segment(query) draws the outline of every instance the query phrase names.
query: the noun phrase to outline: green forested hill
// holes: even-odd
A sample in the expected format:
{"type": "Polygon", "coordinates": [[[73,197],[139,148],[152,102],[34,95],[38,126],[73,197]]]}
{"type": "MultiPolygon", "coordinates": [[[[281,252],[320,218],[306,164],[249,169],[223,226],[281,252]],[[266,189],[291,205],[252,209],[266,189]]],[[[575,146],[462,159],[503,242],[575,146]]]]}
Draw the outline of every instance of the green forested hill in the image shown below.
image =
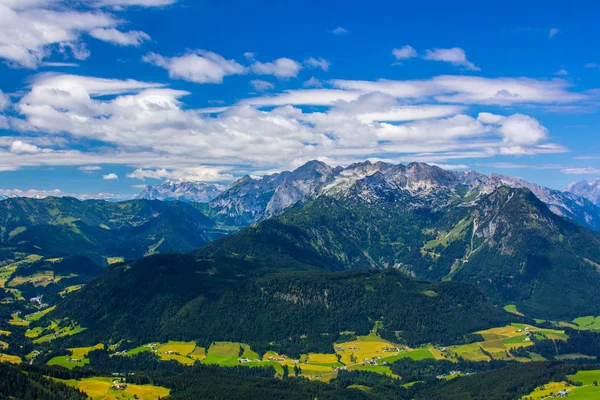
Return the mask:
{"type": "Polygon", "coordinates": [[[89,201],[81,201],[71,198],[55,198],[49,197],[42,199],[17,198],[0,201],[0,246],[9,251],[60,257],[72,255],[85,255],[99,264],[106,264],[107,257],[136,258],[148,254],[164,252],[185,252],[198,247],[221,235],[213,222],[196,208],[186,203],[138,200],[116,203],[95,200],[89,201]]]}
{"type": "Polygon", "coordinates": [[[375,268],[397,268],[412,276],[432,280],[458,280],[476,283],[498,304],[516,303],[521,309],[531,315],[555,319],[600,313],[600,305],[589,300],[600,296],[600,240],[593,232],[553,213],[527,189],[501,188],[475,202],[456,201],[443,208],[430,208],[422,204],[414,204],[409,200],[367,202],[353,197],[342,199],[323,197],[275,218],[208,245],[199,251],[200,256],[215,256],[257,260],[266,267],[296,267],[307,264],[315,267],[332,270],[362,267],[375,268]]]}
{"type": "Polygon", "coordinates": [[[143,342],[154,340],[197,340],[202,343],[223,340],[248,343],[258,351],[273,348],[287,354],[328,351],[341,332],[348,331],[365,334],[378,325],[381,334],[396,341],[395,331],[402,331],[402,340],[412,344],[429,342],[444,343],[462,342],[467,333],[505,323],[518,318],[488,304],[482,293],[474,285],[452,282],[434,283],[418,282],[397,271],[359,270],[338,273],[314,271],[273,273],[263,276],[252,276],[245,271],[256,271],[251,262],[236,260],[198,260],[193,256],[158,255],[143,259],[131,264],[114,267],[104,275],[58,305],[55,316],[72,318],[88,328],[80,337],[89,341],[128,338],[143,342]]]}

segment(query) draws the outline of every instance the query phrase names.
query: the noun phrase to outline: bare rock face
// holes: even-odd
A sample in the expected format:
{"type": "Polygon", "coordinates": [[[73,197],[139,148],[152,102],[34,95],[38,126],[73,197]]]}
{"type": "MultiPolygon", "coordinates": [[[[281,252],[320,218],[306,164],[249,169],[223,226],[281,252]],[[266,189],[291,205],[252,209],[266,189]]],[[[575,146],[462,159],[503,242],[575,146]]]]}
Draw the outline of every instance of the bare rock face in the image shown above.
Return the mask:
{"type": "Polygon", "coordinates": [[[568,187],[566,191],[585,198],[593,203],[598,206],[600,206],[600,178],[589,181],[572,182],[568,187]]]}

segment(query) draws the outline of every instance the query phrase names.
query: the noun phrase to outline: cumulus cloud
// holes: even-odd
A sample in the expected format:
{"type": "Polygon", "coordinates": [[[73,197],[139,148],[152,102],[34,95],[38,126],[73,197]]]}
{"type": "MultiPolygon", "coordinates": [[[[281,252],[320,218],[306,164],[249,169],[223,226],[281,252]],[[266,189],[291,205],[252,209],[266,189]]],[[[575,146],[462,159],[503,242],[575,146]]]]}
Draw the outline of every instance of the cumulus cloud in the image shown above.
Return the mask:
{"type": "Polygon", "coordinates": [[[272,90],[275,88],[275,85],[267,81],[261,80],[252,80],[250,83],[255,90],[261,92],[272,90]]]}
{"type": "Polygon", "coordinates": [[[222,83],[224,76],[244,74],[247,72],[247,68],[241,65],[234,60],[228,60],[221,56],[215,53],[203,50],[196,50],[198,51],[188,53],[182,56],[168,58],[155,53],[150,53],[143,57],[144,62],[150,63],[167,70],[171,78],[181,79],[197,83],[222,83]]]}
{"type": "Polygon", "coordinates": [[[10,146],[10,152],[17,154],[34,154],[38,153],[42,151],[39,147],[28,143],[26,143],[20,140],[15,140],[10,146]]]}
{"type": "Polygon", "coordinates": [[[318,59],[311,57],[305,61],[305,65],[312,68],[320,68],[324,71],[328,71],[330,66],[330,62],[322,58],[318,58],[318,59]]]}
{"type": "Polygon", "coordinates": [[[296,61],[288,58],[280,58],[270,62],[263,63],[257,61],[253,63],[251,67],[253,72],[260,75],[273,75],[281,79],[296,77],[302,68],[302,65],[296,61]]]}
{"type": "Polygon", "coordinates": [[[469,158],[482,158],[500,155],[530,155],[563,152],[565,148],[549,142],[549,132],[540,121],[522,114],[510,113],[503,115],[482,112],[476,117],[468,115],[468,104],[497,104],[495,94],[502,89],[515,95],[508,99],[529,104],[545,104],[564,101],[574,95],[563,81],[544,81],[502,78],[438,77],[427,80],[405,81],[330,81],[331,89],[303,89],[245,99],[236,105],[211,110],[191,108],[184,103],[187,92],[171,89],[157,83],[41,73],[32,79],[29,89],[15,104],[10,122],[12,129],[22,134],[23,138],[0,139],[0,171],[30,166],[68,165],[79,167],[103,165],[129,165],[133,170],[127,177],[135,179],[185,179],[225,181],[241,174],[291,167],[303,161],[318,158],[335,164],[375,157],[392,161],[407,159],[440,163],[469,158]],[[320,108],[297,107],[311,104],[320,108]],[[41,137],[54,139],[40,142],[41,137]]]}
{"type": "Polygon", "coordinates": [[[448,62],[456,66],[460,66],[470,70],[477,71],[481,70],[471,62],[467,60],[466,54],[464,50],[460,48],[456,47],[455,48],[426,50],[425,54],[424,59],[428,60],[437,61],[448,62]]]}
{"type": "Polygon", "coordinates": [[[103,175],[103,180],[118,180],[119,178],[117,174],[115,173],[108,173],[110,174],[103,175]]]}
{"type": "Polygon", "coordinates": [[[392,52],[393,56],[399,61],[412,58],[417,57],[417,53],[415,49],[411,46],[410,45],[406,45],[401,48],[394,48],[392,52]]]}
{"type": "MultiPolygon", "coordinates": [[[[114,15],[95,8],[93,4],[87,3],[74,3],[55,0],[5,0],[0,3],[0,59],[4,59],[11,66],[33,69],[39,66],[45,58],[51,55],[53,51],[57,50],[66,56],[82,60],[88,57],[89,53],[83,41],[85,34],[106,42],[122,45],[137,45],[148,37],[147,33],[136,31],[122,31],[118,29],[127,21],[114,15]]],[[[146,0],[131,1],[140,6],[149,6],[152,1],[146,0]]],[[[122,6],[128,1],[120,0],[122,6]]]]}

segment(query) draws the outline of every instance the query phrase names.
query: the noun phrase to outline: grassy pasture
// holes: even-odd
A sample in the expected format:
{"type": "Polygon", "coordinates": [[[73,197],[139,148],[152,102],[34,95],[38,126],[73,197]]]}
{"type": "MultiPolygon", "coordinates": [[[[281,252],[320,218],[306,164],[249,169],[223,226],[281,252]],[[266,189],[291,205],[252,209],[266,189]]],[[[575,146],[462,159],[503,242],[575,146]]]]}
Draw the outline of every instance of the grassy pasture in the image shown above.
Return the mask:
{"type": "Polygon", "coordinates": [[[600,370],[590,370],[588,371],[578,371],[575,375],[571,375],[567,376],[567,377],[574,382],[580,382],[585,385],[592,385],[594,381],[600,382],[600,370]]]}
{"type": "Polygon", "coordinates": [[[504,306],[504,310],[511,313],[521,316],[523,316],[525,315],[519,312],[518,312],[517,308],[515,304],[511,304],[504,306]]]}
{"type": "Polygon", "coordinates": [[[39,320],[44,316],[52,311],[56,308],[56,306],[52,306],[45,309],[25,316],[25,320],[30,321],[37,321],[39,320]]]}
{"type": "Polygon", "coordinates": [[[94,346],[77,348],[72,348],[66,349],[71,352],[72,357],[76,359],[80,359],[86,357],[90,351],[91,351],[99,349],[104,349],[104,345],[100,343],[94,346]]]}
{"type": "Polygon", "coordinates": [[[573,322],[579,329],[590,330],[600,330],[600,315],[599,317],[589,316],[584,316],[586,317],[582,317],[574,319],[573,322]]]}
{"type": "Polygon", "coordinates": [[[117,390],[111,389],[113,378],[95,377],[91,378],[86,378],[79,380],[65,380],[55,379],[58,381],[80,390],[87,394],[93,400],[102,400],[125,399],[129,400],[135,398],[143,400],[155,400],[166,397],[170,394],[170,390],[166,388],[149,385],[138,385],[128,384],[126,390],[117,390]]]}
{"type": "Polygon", "coordinates": [[[59,292],[59,294],[61,297],[65,297],[66,295],[78,290],[79,290],[85,285],[81,284],[78,284],[80,285],[74,285],[66,287],[65,289],[59,292]]]}
{"type": "Polygon", "coordinates": [[[76,362],[70,361],[71,357],[65,356],[57,356],[50,359],[47,363],[47,365],[54,366],[52,365],[59,366],[69,369],[69,370],[79,366],[84,366],[89,364],[89,359],[83,358],[76,362]]]}

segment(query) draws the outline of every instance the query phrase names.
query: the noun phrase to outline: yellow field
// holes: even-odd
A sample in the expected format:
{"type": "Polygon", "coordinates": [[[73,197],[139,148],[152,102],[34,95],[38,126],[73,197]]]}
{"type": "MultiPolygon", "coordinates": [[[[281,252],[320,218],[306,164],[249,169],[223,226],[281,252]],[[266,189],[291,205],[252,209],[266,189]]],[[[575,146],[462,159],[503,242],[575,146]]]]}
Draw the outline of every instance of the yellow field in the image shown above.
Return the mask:
{"type": "Polygon", "coordinates": [[[366,359],[372,359],[375,357],[379,356],[383,358],[392,356],[399,353],[395,351],[383,351],[387,348],[395,348],[399,346],[375,336],[363,336],[358,338],[358,340],[334,345],[337,354],[341,354],[341,362],[347,365],[358,363],[362,363],[366,359]],[[355,358],[355,362],[351,361],[355,358]]]}
{"type": "Polygon", "coordinates": [[[338,362],[337,356],[334,354],[322,354],[310,353],[308,356],[308,363],[311,364],[337,364],[338,362]]]}
{"type": "Polygon", "coordinates": [[[206,358],[206,352],[205,348],[201,347],[196,347],[193,352],[187,355],[194,360],[202,360],[206,358]]]}
{"type": "Polygon", "coordinates": [[[170,394],[170,390],[166,388],[149,385],[138,385],[128,384],[126,389],[122,390],[117,390],[111,389],[113,378],[108,378],[99,377],[95,378],[86,378],[79,380],[66,380],[54,379],[57,381],[62,382],[70,386],[78,389],[84,392],[94,400],[131,399],[137,398],[143,400],[155,400],[166,397],[170,394]]]}
{"type": "Polygon", "coordinates": [[[118,263],[124,262],[124,258],[122,257],[107,257],[107,263],[110,265],[118,263]]]}
{"type": "Polygon", "coordinates": [[[212,356],[225,357],[237,357],[239,354],[241,343],[229,342],[215,342],[209,347],[208,354],[212,356]]]}
{"type": "Polygon", "coordinates": [[[0,350],[5,350],[9,348],[9,344],[5,342],[1,341],[0,342],[0,350]]]}
{"type": "Polygon", "coordinates": [[[81,359],[87,356],[89,352],[95,350],[100,349],[104,349],[104,345],[103,344],[99,344],[90,347],[72,348],[66,349],[71,352],[71,357],[77,359],[81,359]]]}
{"type": "Polygon", "coordinates": [[[161,344],[157,349],[159,355],[169,352],[183,356],[185,356],[193,352],[196,347],[196,342],[184,342],[170,341],[165,344],[161,344]]]}
{"type": "Polygon", "coordinates": [[[19,364],[22,361],[20,357],[12,355],[2,354],[0,352],[0,362],[7,362],[15,364],[19,364]]]}
{"type": "Polygon", "coordinates": [[[194,364],[196,360],[188,357],[174,354],[166,354],[162,353],[164,354],[159,354],[159,358],[164,361],[169,361],[171,360],[176,361],[184,365],[192,365],[194,364]]]}
{"type": "Polygon", "coordinates": [[[11,334],[11,332],[10,331],[0,330],[0,336],[10,336],[11,334]]]}

